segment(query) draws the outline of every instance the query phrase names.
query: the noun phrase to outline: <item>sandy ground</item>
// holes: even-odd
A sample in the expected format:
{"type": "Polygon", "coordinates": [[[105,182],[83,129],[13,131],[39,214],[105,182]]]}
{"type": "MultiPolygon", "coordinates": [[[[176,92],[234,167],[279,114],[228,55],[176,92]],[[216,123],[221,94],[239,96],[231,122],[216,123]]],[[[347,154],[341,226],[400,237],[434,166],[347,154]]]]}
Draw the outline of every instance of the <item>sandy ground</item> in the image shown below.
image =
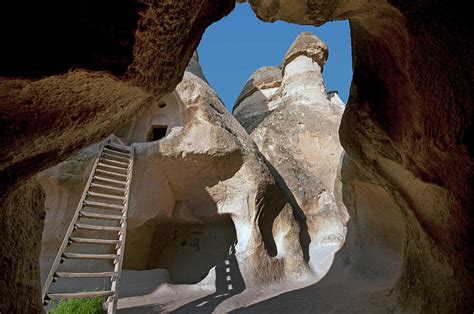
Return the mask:
{"type": "MultiPolygon", "coordinates": [[[[232,269],[232,259],[227,273],[232,276],[219,276],[219,272],[225,272],[230,263],[217,266],[211,270],[208,280],[195,285],[175,285],[166,283],[167,274],[165,270],[137,271],[124,271],[121,284],[122,290],[118,304],[118,313],[226,313],[230,312],[243,313],[383,313],[392,312],[389,295],[397,276],[382,277],[366,272],[354,272],[344,262],[338,252],[336,254],[329,254],[329,272],[320,274],[316,280],[310,283],[294,282],[281,282],[261,289],[247,288],[238,272],[238,265],[232,269]]],[[[333,247],[321,247],[322,253],[335,249],[333,247]]]]}

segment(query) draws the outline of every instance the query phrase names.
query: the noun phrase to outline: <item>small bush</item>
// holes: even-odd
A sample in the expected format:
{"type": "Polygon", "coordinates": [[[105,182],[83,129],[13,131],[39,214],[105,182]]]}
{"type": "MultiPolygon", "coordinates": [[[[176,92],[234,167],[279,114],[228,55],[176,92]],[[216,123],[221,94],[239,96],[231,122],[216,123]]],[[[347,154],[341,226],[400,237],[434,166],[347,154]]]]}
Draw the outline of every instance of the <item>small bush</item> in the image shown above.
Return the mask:
{"type": "Polygon", "coordinates": [[[52,309],[48,312],[51,314],[72,314],[70,313],[79,314],[101,314],[105,313],[104,306],[103,308],[104,299],[99,297],[95,298],[71,299],[66,300],[62,300],[58,303],[52,305],[52,309]]]}

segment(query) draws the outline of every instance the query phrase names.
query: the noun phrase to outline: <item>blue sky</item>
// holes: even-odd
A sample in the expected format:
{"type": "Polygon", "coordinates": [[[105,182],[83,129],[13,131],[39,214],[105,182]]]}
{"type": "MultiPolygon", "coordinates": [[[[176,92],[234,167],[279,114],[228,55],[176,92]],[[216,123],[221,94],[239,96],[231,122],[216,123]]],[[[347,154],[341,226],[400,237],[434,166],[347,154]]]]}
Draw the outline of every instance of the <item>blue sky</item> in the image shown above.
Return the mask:
{"type": "Polygon", "coordinates": [[[320,27],[295,25],[280,21],[273,23],[262,22],[255,15],[248,4],[237,4],[235,10],[228,16],[208,27],[198,48],[199,58],[204,74],[211,85],[224,102],[227,108],[231,110],[236,99],[248,78],[259,68],[263,66],[276,66],[282,63],[284,55],[298,34],[305,31],[313,33],[323,40],[329,47],[329,58],[324,68],[323,75],[327,90],[338,90],[342,101],[347,102],[352,75],[351,51],[349,25],[347,21],[330,22],[320,27]]]}

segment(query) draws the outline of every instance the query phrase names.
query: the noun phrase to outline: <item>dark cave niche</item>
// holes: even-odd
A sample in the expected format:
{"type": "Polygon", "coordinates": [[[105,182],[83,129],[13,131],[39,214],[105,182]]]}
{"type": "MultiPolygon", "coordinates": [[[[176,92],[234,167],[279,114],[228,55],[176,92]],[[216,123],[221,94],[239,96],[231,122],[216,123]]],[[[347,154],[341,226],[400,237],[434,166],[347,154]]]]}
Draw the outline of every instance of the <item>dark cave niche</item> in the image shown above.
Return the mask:
{"type": "Polygon", "coordinates": [[[168,270],[172,282],[176,284],[192,284],[197,283],[206,277],[210,269],[220,263],[229,255],[229,251],[236,239],[236,233],[234,225],[229,215],[225,215],[218,220],[202,224],[176,223],[166,223],[157,225],[152,240],[148,262],[148,269],[162,268],[168,270]]]}
{"type": "Polygon", "coordinates": [[[150,130],[148,135],[147,142],[150,142],[159,140],[165,137],[167,132],[168,127],[164,125],[159,125],[161,126],[153,126],[150,130]]]}
{"type": "Polygon", "coordinates": [[[97,71],[108,71],[118,76],[123,75],[133,60],[133,48],[140,11],[144,10],[145,5],[133,0],[103,0],[99,1],[85,0],[70,0],[66,1],[30,1],[26,3],[18,1],[3,1],[0,5],[0,32],[2,40],[2,50],[3,56],[0,60],[0,76],[38,78],[60,73],[64,73],[71,69],[82,68],[97,71]]]}

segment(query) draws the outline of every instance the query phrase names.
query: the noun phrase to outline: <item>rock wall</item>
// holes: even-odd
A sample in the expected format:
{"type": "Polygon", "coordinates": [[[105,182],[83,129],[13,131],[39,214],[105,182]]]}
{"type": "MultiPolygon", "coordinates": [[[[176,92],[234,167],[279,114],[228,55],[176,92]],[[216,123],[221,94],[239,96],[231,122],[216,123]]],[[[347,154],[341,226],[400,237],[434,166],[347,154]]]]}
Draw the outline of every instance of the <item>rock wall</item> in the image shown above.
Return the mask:
{"type": "Polygon", "coordinates": [[[0,222],[1,233],[0,242],[0,268],[2,272],[0,279],[0,312],[5,313],[15,313],[20,308],[28,313],[40,312],[41,304],[41,298],[39,286],[39,267],[38,262],[40,254],[40,248],[41,232],[43,228],[45,196],[41,188],[34,179],[10,187],[11,190],[3,190],[1,195],[2,199],[2,218],[0,222]]]}
{"type": "Polygon", "coordinates": [[[25,19],[20,34],[4,36],[12,42],[5,42],[6,52],[13,57],[4,59],[6,66],[2,66],[0,87],[2,118],[2,146],[5,152],[2,158],[0,167],[5,179],[21,178],[67,158],[73,151],[104,138],[140,109],[173,90],[178,83],[206,27],[214,21],[229,13],[235,4],[231,1],[222,1],[218,4],[205,1],[195,1],[190,4],[178,4],[144,1],[128,1],[119,6],[111,2],[96,4],[86,0],[59,6],[35,6],[19,9],[16,4],[1,11],[6,17],[1,21],[9,21],[17,15],[30,13],[37,18],[25,19]],[[35,51],[37,32],[47,34],[54,38],[39,56],[32,54],[25,55],[26,51],[35,51]],[[70,18],[58,20],[58,16],[70,16],[71,11],[80,13],[70,18]],[[52,24],[37,22],[39,16],[47,21],[50,16],[52,24]],[[28,116],[29,107],[42,114],[28,116]],[[110,16],[110,6],[116,13],[106,20],[101,15],[110,16]],[[96,40],[88,39],[88,34],[96,34],[91,38],[100,37],[96,40]],[[59,59],[54,57],[59,52],[64,52],[59,59]],[[30,166],[33,157],[37,161],[30,166]],[[97,19],[96,23],[91,23],[91,19],[97,19]],[[50,57],[42,58],[43,54],[50,57]]]}
{"type": "Polygon", "coordinates": [[[36,176],[36,180],[41,186],[45,194],[44,203],[45,214],[44,229],[42,233],[41,243],[40,266],[42,287],[51,267],[53,261],[57,253],[77,207],[90,174],[92,166],[100,146],[96,144],[79,151],[65,161],[53,167],[41,172],[36,176]]]}
{"type": "Polygon", "coordinates": [[[471,210],[473,202],[473,145],[472,120],[474,111],[471,92],[473,43],[471,33],[472,26],[466,5],[443,1],[436,2],[418,1],[407,3],[400,1],[270,1],[250,0],[250,4],[259,18],[268,21],[283,20],[294,23],[318,25],[331,20],[350,19],[353,62],[353,78],[350,96],[339,131],[341,142],[349,157],[364,172],[374,177],[373,183],[387,191],[401,209],[406,232],[401,273],[392,295],[402,309],[408,311],[432,311],[455,312],[470,311],[474,305],[473,284],[473,243],[471,233],[473,222],[471,210]]]}
{"type": "MultiPolygon", "coordinates": [[[[131,186],[127,238],[124,260],[124,269],[141,271],[162,268],[169,271],[169,284],[202,282],[197,286],[208,286],[216,277],[216,265],[221,264],[231,255],[235,261],[233,265],[244,286],[250,289],[259,289],[276,282],[289,282],[300,281],[311,274],[305,260],[300,235],[307,228],[305,222],[293,216],[298,214],[295,204],[287,201],[287,193],[281,189],[268,165],[247,133],[229,113],[206,81],[192,73],[190,68],[172,95],[182,105],[175,114],[188,117],[188,122],[181,127],[173,128],[169,134],[161,140],[142,143],[129,143],[135,148],[134,175],[131,186]]],[[[41,266],[44,277],[48,272],[52,261],[76,206],[70,203],[77,200],[90,167],[91,155],[98,153],[98,144],[76,153],[71,159],[41,173],[38,177],[46,192],[46,228],[43,236],[41,266]]],[[[130,123],[130,129],[122,130],[126,134],[135,127],[130,123]]],[[[141,120],[141,114],[131,120],[141,120]]],[[[168,110],[165,106],[156,110],[168,110]]],[[[134,286],[140,283],[129,282],[134,286]]]]}
{"type": "MultiPolygon", "coordinates": [[[[408,311],[437,311],[456,312],[471,311],[473,307],[473,241],[470,230],[472,226],[473,182],[472,73],[472,26],[468,4],[439,1],[334,1],[315,0],[303,1],[270,1],[250,0],[251,5],[259,18],[269,21],[280,19],[294,23],[318,25],[330,20],[349,19],[351,23],[354,74],[350,98],[340,129],[341,142],[351,159],[364,174],[373,177],[372,183],[383,188],[401,209],[406,232],[401,274],[392,295],[402,309],[408,311]]],[[[0,87],[1,133],[1,221],[6,230],[12,230],[19,222],[27,237],[18,239],[19,233],[8,233],[2,239],[2,248],[16,247],[1,253],[1,278],[9,278],[1,287],[1,306],[8,305],[6,312],[39,311],[39,289],[36,250],[41,230],[42,208],[35,200],[31,203],[36,221],[30,220],[28,209],[11,214],[12,203],[27,202],[21,191],[30,189],[26,179],[68,157],[73,151],[104,138],[140,109],[174,89],[206,26],[230,11],[234,4],[230,1],[195,1],[179,4],[169,2],[125,2],[121,5],[80,1],[82,11],[71,2],[61,5],[2,3],[2,36],[7,57],[2,59],[0,87]],[[82,39],[77,29],[63,26],[95,24],[82,39]],[[23,279],[24,269],[3,267],[13,263],[31,270],[31,281],[23,279]],[[97,23],[90,23],[85,19],[74,19],[70,12],[85,12],[82,17],[95,18],[97,23]],[[97,33],[96,45],[84,45],[84,38],[97,33]],[[33,53],[40,47],[49,47],[35,59],[33,53]],[[11,303],[11,295],[22,296],[22,302],[11,303]],[[86,48],[84,52],[67,45],[71,42],[86,48]],[[130,34],[135,32],[131,59],[130,34]],[[77,61],[77,55],[89,57],[77,61]],[[11,25],[16,25],[16,32],[11,32],[11,25]],[[117,11],[110,15],[110,7],[117,11]],[[103,40],[104,34],[113,34],[103,40]]],[[[275,191],[268,186],[255,196],[259,200],[267,200],[275,191]]],[[[269,209],[269,215],[259,215],[259,225],[266,225],[275,215],[269,209]]],[[[269,248],[272,241],[264,240],[269,248]]]]}
{"type": "MultiPolygon", "coordinates": [[[[5,57],[1,59],[0,74],[0,120],[2,156],[0,162],[2,198],[0,208],[1,221],[6,225],[15,225],[15,216],[7,216],[8,200],[15,195],[8,195],[18,189],[23,182],[37,173],[64,160],[77,150],[102,139],[122,125],[134,114],[173,90],[179,81],[206,27],[230,12],[235,5],[233,1],[195,1],[178,4],[164,1],[125,1],[118,4],[113,1],[97,2],[81,0],[62,4],[54,3],[40,5],[33,3],[4,3],[0,9],[5,57]]],[[[20,268],[2,268],[0,278],[11,278],[7,288],[2,284],[0,304],[12,304],[6,299],[8,295],[28,295],[23,302],[16,302],[11,311],[30,310],[39,304],[39,276],[33,275],[28,281],[33,285],[27,289],[20,268]]],[[[42,228],[32,228],[30,241],[16,241],[15,237],[4,237],[6,247],[12,246],[27,249],[34,240],[38,246],[42,228]]],[[[18,256],[8,250],[0,259],[6,261],[13,260],[17,263],[27,263],[32,269],[37,268],[38,260],[35,255],[18,256]]],[[[36,207],[37,216],[41,217],[42,207],[36,207]]]]}

